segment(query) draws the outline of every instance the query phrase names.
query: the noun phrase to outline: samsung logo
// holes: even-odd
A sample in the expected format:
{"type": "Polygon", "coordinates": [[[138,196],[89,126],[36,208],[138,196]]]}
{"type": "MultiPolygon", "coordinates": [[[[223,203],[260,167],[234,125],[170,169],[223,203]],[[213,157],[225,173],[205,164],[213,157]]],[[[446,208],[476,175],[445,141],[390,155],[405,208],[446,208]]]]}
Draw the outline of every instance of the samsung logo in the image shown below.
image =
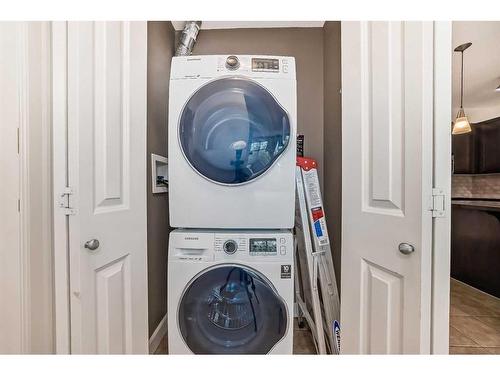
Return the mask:
{"type": "Polygon", "coordinates": [[[199,238],[197,237],[185,237],[185,240],[199,240],[199,238]]]}

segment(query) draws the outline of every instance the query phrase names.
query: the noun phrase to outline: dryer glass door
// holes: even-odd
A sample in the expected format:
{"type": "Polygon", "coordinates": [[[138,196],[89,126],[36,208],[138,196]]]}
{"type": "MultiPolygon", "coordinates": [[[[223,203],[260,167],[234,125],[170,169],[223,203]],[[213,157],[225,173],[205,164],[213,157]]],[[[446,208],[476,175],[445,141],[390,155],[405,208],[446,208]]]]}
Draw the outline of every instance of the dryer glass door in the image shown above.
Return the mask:
{"type": "Polygon", "coordinates": [[[190,285],[182,296],[178,311],[179,329],[186,344],[194,354],[266,354],[285,336],[287,325],[287,318],[286,305],[268,281],[254,270],[243,266],[231,265],[225,265],[220,267],[211,269],[198,276],[190,285]]]}
{"type": "Polygon", "coordinates": [[[189,164],[201,175],[215,182],[225,184],[241,184],[252,180],[266,172],[286,149],[292,133],[288,114],[271,94],[261,85],[248,79],[237,77],[230,77],[212,81],[200,88],[187,102],[182,112],[179,125],[179,139],[182,150],[189,164]]]}

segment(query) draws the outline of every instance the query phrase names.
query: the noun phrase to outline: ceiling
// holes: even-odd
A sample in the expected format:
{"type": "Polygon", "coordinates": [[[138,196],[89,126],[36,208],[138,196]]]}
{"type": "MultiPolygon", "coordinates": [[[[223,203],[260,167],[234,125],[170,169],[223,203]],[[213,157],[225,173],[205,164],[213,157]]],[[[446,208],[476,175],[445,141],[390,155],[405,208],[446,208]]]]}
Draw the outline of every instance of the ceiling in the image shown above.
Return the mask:
{"type": "MultiPolygon", "coordinates": [[[[464,52],[464,107],[472,122],[480,121],[494,117],[500,116],[500,92],[496,92],[495,88],[500,85],[500,21],[454,21],[453,26],[452,44],[454,49],[458,45],[468,42],[472,42],[472,46],[464,52]]],[[[323,27],[325,21],[202,21],[202,29],[260,28],[309,27],[323,27]]],[[[458,109],[460,101],[460,53],[453,52],[453,72],[452,76],[453,86],[453,110],[455,115],[458,109]]],[[[171,21],[176,30],[182,30],[186,21],[171,21]]]]}
{"type": "MultiPolygon", "coordinates": [[[[500,22],[477,21],[462,21],[453,23],[453,48],[468,41],[473,43],[464,53],[464,108],[467,114],[472,115],[471,121],[475,122],[500,116],[500,93],[494,90],[500,85],[500,22]]],[[[454,112],[458,109],[460,102],[460,68],[461,64],[460,53],[453,51],[453,104],[454,112]]]]}
{"type": "MultiPolygon", "coordinates": [[[[219,29],[242,28],[270,28],[303,27],[323,27],[325,21],[203,21],[201,29],[219,29]]],[[[175,30],[182,30],[186,21],[172,21],[175,30]]]]}

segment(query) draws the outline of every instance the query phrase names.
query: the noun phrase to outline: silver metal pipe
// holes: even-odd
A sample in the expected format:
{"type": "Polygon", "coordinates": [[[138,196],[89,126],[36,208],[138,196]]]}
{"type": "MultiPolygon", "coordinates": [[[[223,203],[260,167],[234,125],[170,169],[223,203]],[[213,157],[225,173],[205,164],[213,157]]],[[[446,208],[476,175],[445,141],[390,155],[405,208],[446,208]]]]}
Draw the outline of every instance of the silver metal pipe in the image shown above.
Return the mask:
{"type": "Polygon", "coordinates": [[[181,35],[179,41],[175,54],[177,56],[188,56],[192,54],[192,51],[196,41],[199,31],[201,27],[201,21],[188,21],[185,25],[181,35]]]}

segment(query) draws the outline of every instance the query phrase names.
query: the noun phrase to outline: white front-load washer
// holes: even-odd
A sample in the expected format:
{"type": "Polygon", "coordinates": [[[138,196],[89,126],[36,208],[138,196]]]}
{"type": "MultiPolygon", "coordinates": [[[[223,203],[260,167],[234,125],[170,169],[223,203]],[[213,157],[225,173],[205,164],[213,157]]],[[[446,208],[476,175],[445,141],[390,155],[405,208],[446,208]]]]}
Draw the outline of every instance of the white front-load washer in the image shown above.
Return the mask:
{"type": "Polygon", "coordinates": [[[296,90],[295,61],[293,57],[268,56],[224,56],[185,56],[172,58],[169,98],[168,150],[169,172],[169,199],[170,225],[179,228],[238,228],[249,229],[272,228],[293,228],[295,190],[294,179],[296,156],[296,90]]]}
{"type": "Polygon", "coordinates": [[[168,268],[168,348],[169,354],[292,354],[293,342],[293,307],[294,293],[293,234],[288,230],[262,231],[210,231],[178,229],[170,232],[168,268]]]}

